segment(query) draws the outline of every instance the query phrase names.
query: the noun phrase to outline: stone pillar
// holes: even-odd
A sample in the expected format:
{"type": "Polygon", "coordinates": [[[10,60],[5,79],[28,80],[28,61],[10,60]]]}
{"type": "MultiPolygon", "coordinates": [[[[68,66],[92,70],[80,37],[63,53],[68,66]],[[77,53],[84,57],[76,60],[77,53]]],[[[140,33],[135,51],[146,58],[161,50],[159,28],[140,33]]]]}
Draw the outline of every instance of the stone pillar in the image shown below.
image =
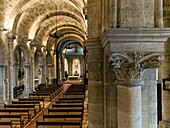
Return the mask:
{"type": "Polygon", "coordinates": [[[42,82],[45,83],[46,83],[46,77],[47,79],[46,74],[46,63],[47,65],[46,58],[46,51],[47,53],[46,47],[43,47],[43,58],[42,56],[43,62],[42,75],[42,82]]]}
{"type": "Polygon", "coordinates": [[[103,101],[103,71],[103,50],[99,40],[95,39],[97,40],[88,40],[88,43],[87,41],[86,45],[88,52],[88,64],[90,65],[88,69],[89,78],[87,79],[89,80],[88,87],[88,124],[89,128],[103,128],[104,126],[104,111],[103,106],[104,108],[103,101]]]}
{"type": "Polygon", "coordinates": [[[29,70],[30,65],[28,64],[24,64],[24,92],[23,90],[24,95],[23,93],[24,97],[28,97],[28,95],[30,92],[30,78],[28,77],[30,77],[29,73],[30,75],[29,70]]]}
{"type": "Polygon", "coordinates": [[[167,91],[163,90],[162,97],[163,104],[162,107],[162,120],[159,124],[159,128],[170,128],[170,101],[169,103],[170,99],[170,91],[167,91]]]}
{"type": "Polygon", "coordinates": [[[154,0],[122,0],[120,1],[118,1],[118,15],[121,29],[122,28],[141,28],[145,27],[149,28],[154,27],[154,0]]]}
{"type": "Polygon", "coordinates": [[[117,99],[118,117],[118,128],[141,128],[142,119],[141,116],[141,84],[142,83],[135,81],[131,83],[130,84],[125,81],[119,83],[119,81],[117,81],[117,99]]]}
{"type": "Polygon", "coordinates": [[[0,91],[1,97],[0,95],[0,100],[1,102],[5,102],[6,100],[6,74],[5,76],[6,70],[6,66],[5,65],[1,65],[0,68],[1,72],[1,76],[0,81],[1,79],[0,88],[1,89],[0,91]]]}
{"type": "Polygon", "coordinates": [[[44,65],[40,64],[38,66],[38,84],[41,84],[43,82],[42,78],[43,66],[44,65]]]}
{"type": "MultiPolygon", "coordinates": [[[[151,29],[143,28],[139,29],[131,28],[132,29],[124,28],[118,28],[116,29],[108,29],[104,31],[102,38],[102,42],[105,53],[104,60],[106,60],[110,54],[115,53],[116,53],[116,55],[115,59],[117,58],[126,58],[126,63],[121,62],[117,60],[114,61],[116,62],[111,66],[115,66],[119,67],[115,69],[117,73],[116,78],[119,80],[124,80],[128,83],[131,79],[134,81],[139,81],[143,79],[142,75],[143,71],[144,70],[138,70],[136,69],[140,67],[139,65],[143,65],[141,67],[146,69],[152,67],[150,66],[158,65],[154,68],[158,68],[161,63],[158,61],[163,53],[163,44],[167,39],[169,37],[169,33],[170,33],[169,29],[159,29],[155,28],[151,29]],[[132,62],[137,65],[134,65],[132,69],[128,66],[129,64],[129,60],[131,64],[132,62]],[[120,68],[118,65],[120,65],[121,64],[129,68],[120,68]],[[136,78],[135,77],[133,78],[132,78],[128,76],[132,74],[135,74],[136,78]],[[126,77],[122,78],[118,78],[118,76],[123,76],[121,75],[126,75],[126,77]],[[121,69],[125,72],[123,74],[121,70],[121,69]],[[137,57],[138,55],[138,59],[134,59],[137,57]],[[138,77],[136,76],[140,76],[140,80],[138,77]],[[142,53],[141,55],[137,53],[142,53]],[[130,55],[131,57],[128,56],[130,55]],[[117,64],[116,63],[121,63],[117,64]]],[[[156,104],[154,104],[143,103],[143,96],[142,99],[142,105],[147,107],[150,109],[154,109],[154,111],[151,110],[147,110],[146,113],[149,113],[151,118],[146,122],[150,124],[155,127],[157,123],[153,118],[158,115],[152,115],[156,112],[155,111],[156,104]]],[[[107,83],[105,83],[106,87],[105,88],[105,95],[106,95],[105,99],[107,99],[105,105],[106,103],[106,113],[109,109],[111,109],[109,101],[114,105],[114,109],[112,106],[112,113],[113,113],[117,103],[114,99],[111,101],[110,95],[107,94],[109,87],[107,87],[107,83]]],[[[111,126],[115,126],[120,125],[115,123],[117,118],[116,114],[114,114],[114,119],[112,115],[110,116],[106,116],[106,122],[109,121],[109,125],[111,126]]],[[[106,75],[103,77],[108,79],[109,86],[114,85],[114,75],[111,81],[109,70],[105,70],[104,73],[106,75]],[[113,82],[111,85],[111,83],[109,82],[113,82]]],[[[155,103],[154,98],[157,96],[153,94],[156,92],[152,90],[154,92],[147,92],[149,93],[147,98],[154,96],[153,101],[152,103],[155,103]]],[[[142,126],[139,126],[139,128],[146,128],[143,124],[144,121],[142,119],[142,126]]],[[[143,111],[141,112],[142,116],[142,117],[146,115],[143,111]]],[[[115,94],[116,92],[113,86],[112,89],[115,94]]],[[[155,71],[152,75],[153,76],[157,75],[155,71]]],[[[142,86],[142,88],[148,86],[150,85],[145,85],[147,86],[142,86]]],[[[156,83],[152,82],[151,84],[153,85],[156,83]]],[[[148,89],[152,89],[151,85],[148,89]]],[[[149,75],[145,77],[150,77],[149,75]]],[[[107,61],[105,64],[106,65],[107,61]]],[[[107,122],[106,125],[108,124],[107,122]]]]}
{"type": "Polygon", "coordinates": [[[57,61],[56,56],[56,52],[54,52],[53,55],[54,62],[53,71],[53,78],[57,78],[57,68],[56,70],[57,67],[57,63],[56,65],[57,61]]]}
{"type": "Polygon", "coordinates": [[[17,86],[19,85],[18,76],[18,65],[15,61],[14,68],[15,66],[14,70],[15,76],[14,82],[14,85],[17,86]]]}
{"type": "Polygon", "coordinates": [[[64,58],[65,58],[63,54],[61,54],[61,72],[62,78],[61,79],[62,81],[65,77],[64,62],[64,58]]]}
{"type": "Polygon", "coordinates": [[[71,75],[72,75],[72,59],[68,59],[68,74],[71,75]]]}
{"type": "MultiPolygon", "coordinates": [[[[163,90],[162,91],[162,121],[159,122],[159,128],[170,128],[170,102],[169,104],[170,98],[170,92],[163,90]]],[[[168,39],[164,44],[164,61],[162,67],[162,79],[168,78],[170,74],[170,56],[169,58],[170,54],[170,48],[169,50],[170,44],[170,39],[168,39]]],[[[164,0],[163,17],[163,26],[166,27],[170,27],[170,21],[169,19],[170,17],[169,12],[170,14],[170,9],[169,11],[170,4],[168,0],[164,0]]]]}
{"type": "Polygon", "coordinates": [[[9,56],[8,61],[8,84],[7,91],[8,99],[6,100],[11,100],[9,101],[13,100],[13,94],[14,80],[14,62],[13,47],[13,42],[16,38],[14,34],[10,32],[9,32],[7,36],[9,37],[7,37],[8,39],[8,58],[9,56]]]}
{"type": "Polygon", "coordinates": [[[163,0],[154,0],[154,6],[155,6],[154,11],[155,13],[154,15],[155,19],[154,17],[155,21],[155,27],[163,27],[163,0]]]}
{"type": "Polygon", "coordinates": [[[53,71],[52,73],[53,67],[53,65],[52,64],[48,64],[48,72],[49,84],[52,84],[52,77],[53,71]]]}
{"type": "MultiPolygon", "coordinates": [[[[163,59],[162,60],[162,55],[158,53],[145,54],[141,52],[130,52],[126,53],[113,53],[110,58],[111,66],[112,66],[117,78],[116,82],[117,86],[117,99],[118,119],[118,128],[143,128],[142,125],[142,111],[141,106],[142,108],[141,97],[141,85],[144,85],[144,81],[142,79],[142,75],[144,71],[148,68],[157,68],[161,63],[163,59]]],[[[156,128],[156,120],[155,122],[151,122],[148,124],[153,124],[151,128],[156,128]]]]}
{"type": "Polygon", "coordinates": [[[35,54],[34,49],[36,45],[35,42],[31,42],[30,45],[30,53],[31,55],[30,54],[31,58],[30,73],[30,92],[33,92],[35,84],[34,86],[34,52],[35,54]]]}

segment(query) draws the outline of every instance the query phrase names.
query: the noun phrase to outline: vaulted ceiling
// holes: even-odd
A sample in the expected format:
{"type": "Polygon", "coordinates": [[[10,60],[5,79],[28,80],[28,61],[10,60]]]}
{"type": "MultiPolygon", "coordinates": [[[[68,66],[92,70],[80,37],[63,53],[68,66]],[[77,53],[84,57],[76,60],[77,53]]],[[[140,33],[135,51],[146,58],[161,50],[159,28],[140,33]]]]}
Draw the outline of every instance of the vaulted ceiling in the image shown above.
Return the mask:
{"type": "Polygon", "coordinates": [[[14,0],[6,2],[2,2],[3,6],[2,6],[1,10],[4,9],[4,14],[0,14],[4,24],[0,26],[2,27],[17,34],[17,41],[20,43],[27,43],[29,39],[30,40],[31,40],[35,43],[41,46],[43,45],[50,49],[55,46],[57,42],[63,42],[69,40],[75,40],[81,43],[83,43],[86,38],[87,34],[86,25],[85,15],[87,11],[86,9],[87,7],[87,1],[85,0],[14,0]],[[57,35],[55,39],[54,36],[49,36],[52,35],[57,35]]]}

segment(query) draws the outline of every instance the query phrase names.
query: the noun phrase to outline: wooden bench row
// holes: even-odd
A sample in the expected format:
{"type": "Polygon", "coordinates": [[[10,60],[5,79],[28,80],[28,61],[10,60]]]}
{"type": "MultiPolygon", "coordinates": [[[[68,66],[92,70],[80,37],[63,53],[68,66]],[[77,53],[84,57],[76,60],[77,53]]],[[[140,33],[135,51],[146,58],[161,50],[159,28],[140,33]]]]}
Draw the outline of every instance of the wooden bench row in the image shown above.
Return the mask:
{"type": "Polygon", "coordinates": [[[51,86],[50,85],[49,90],[44,90],[38,91],[33,94],[31,93],[29,98],[19,98],[18,101],[12,101],[11,104],[4,104],[4,108],[1,108],[0,111],[0,128],[1,126],[6,128],[7,127],[12,128],[16,127],[17,128],[24,128],[24,127],[32,118],[36,116],[37,113],[41,111],[44,107],[45,97],[38,97],[43,94],[43,96],[47,94],[52,95],[51,97],[50,95],[50,101],[62,90],[61,85],[59,86],[51,86]],[[36,97],[32,97],[31,95],[33,95],[36,97]]]}
{"type": "MultiPolygon", "coordinates": [[[[83,88],[80,92],[80,90],[72,89],[72,91],[69,91],[69,90],[64,93],[64,95],[67,95],[67,97],[59,98],[56,102],[55,100],[55,104],[52,104],[52,108],[49,108],[48,110],[48,114],[43,115],[43,121],[37,121],[36,124],[36,128],[42,127],[46,127],[47,128],[52,126],[58,128],[66,127],[66,126],[70,128],[70,127],[75,128],[82,128],[82,123],[84,107],[84,100],[85,94],[83,88]],[[72,97],[73,95],[77,95],[73,97],[72,97]],[[80,96],[82,97],[79,97],[80,96]]],[[[76,88],[76,85],[75,87],[72,88],[76,88]]]]}

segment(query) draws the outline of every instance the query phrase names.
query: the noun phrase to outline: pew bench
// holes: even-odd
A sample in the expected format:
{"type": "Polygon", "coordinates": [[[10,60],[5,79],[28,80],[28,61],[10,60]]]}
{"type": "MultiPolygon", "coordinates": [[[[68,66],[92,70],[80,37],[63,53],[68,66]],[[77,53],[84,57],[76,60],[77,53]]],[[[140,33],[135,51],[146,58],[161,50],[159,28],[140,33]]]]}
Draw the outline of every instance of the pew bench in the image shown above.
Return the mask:
{"type": "Polygon", "coordinates": [[[24,108],[19,109],[17,108],[0,108],[0,114],[3,114],[1,115],[6,114],[21,114],[28,123],[32,118],[33,117],[30,111],[28,110],[30,109],[24,108]]]}
{"type": "Polygon", "coordinates": [[[24,119],[21,114],[6,114],[4,115],[0,115],[0,121],[3,122],[3,121],[6,122],[7,120],[7,122],[11,121],[13,125],[18,126],[16,127],[20,126],[20,128],[23,128],[24,127],[26,123],[24,119]]]}
{"type": "Polygon", "coordinates": [[[29,98],[42,98],[47,99],[44,101],[50,101],[54,98],[52,94],[50,93],[43,93],[39,92],[41,93],[35,92],[33,93],[29,93],[29,98]]]}
{"type": "Polygon", "coordinates": [[[81,122],[82,121],[37,121],[36,124],[36,128],[82,128],[82,126],[80,125],[82,125],[81,122]]]}
{"type": "Polygon", "coordinates": [[[66,93],[63,93],[63,98],[84,98],[85,97],[85,93],[83,92],[70,92],[72,93],[68,92],[64,92],[66,93]]]}
{"type": "Polygon", "coordinates": [[[18,126],[14,125],[12,121],[0,121],[0,128],[14,128],[18,126]]]}
{"type": "Polygon", "coordinates": [[[65,103],[74,103],[72,104],[79,103],[83,103],[85,101],[83,100],[59,100],[54,102],[57,104],[60,103],[60,104],[65,103]]]}
{"type": "Polygon", "coordinates": [[[26,105],[28,104],[19,104],[21,105],[15,104],[4,104],[4,108],[29,108],[29,112],[30,110],[34,115],[35,116],[38,112],[35,106],[36,105],[30,104],[26,105]]]}
{"type": "Polygon", "coordinates": [[[57,114],[61,113],[66,114],[83,114],[83,110],[84,112],[83,108],[49,108],[48,110],[48,114],[57,114]]]}
{"type": "Polygon", "coordinates": [[[82,121],[83,116],[81,115],[83,114],[46,114],[44,115],[43,116],[43,121],[82,121]]]}
{"type": "Polygon", "coordinates": [[[52,104],[52,108],[83,108],[84,110],[84,104],[52,104]]]}
{"type": "Polygon", "coordinates": [[[71,98],[67,97],[68,98],[58,98],[58,100],[84,100],[84,98],[78,98],[80,97],[75,98],[71,98]]]}
{"type": "Polygon", "coordinates": [[[38,107],[39,112],[40,111],[44,108],[42,107],[41,106],[40,101],[12,101],[12,104],[19,104],[17,105],[22,104],[26,104],[24,105],[29,104],[34,104],[37,109],[38,107]]]}
{"type": "Polygon", "coordinates": [[[42,105],[43,107],[42,108],[46,107],[45,106],[45,102],[44,98],[20,98],[17,100],[22,101],[40,101],[40,105],[42,101],[42,105]]]}

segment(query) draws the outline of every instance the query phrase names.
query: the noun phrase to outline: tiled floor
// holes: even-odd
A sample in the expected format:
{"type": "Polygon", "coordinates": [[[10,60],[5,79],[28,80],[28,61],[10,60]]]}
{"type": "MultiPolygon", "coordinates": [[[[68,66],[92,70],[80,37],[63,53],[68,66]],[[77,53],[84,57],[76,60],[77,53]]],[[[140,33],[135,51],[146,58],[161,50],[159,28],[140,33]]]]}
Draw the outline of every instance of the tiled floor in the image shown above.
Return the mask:
{"type": "MultiPolygon", "coordinates": [[[[37,120],[42,121],[43,120],[42,115],[47,113],[48,108],[50,108],[55,101],[59,98],[62,97],[62,93],[61,93],[56,97],[54,98],[52,102],[45,102],[45,107],[32,121],[23,128],[36,128],[36,122],[37,120]]],[[[87,106],[88,100],[87,95],[88,97],[88,90],[86,93],[85,103],[84,108],[85,108],[84,111],[83,120],[83,124],[82,128],[86,128],[86,126],[88,119],[88,109],[87,111],[88,107],[87,106]]],[[[68,90],[66,89],[71,85],[69,84],[65,84],[64,87],[65,87],[64,90],[68,90]]]]}

